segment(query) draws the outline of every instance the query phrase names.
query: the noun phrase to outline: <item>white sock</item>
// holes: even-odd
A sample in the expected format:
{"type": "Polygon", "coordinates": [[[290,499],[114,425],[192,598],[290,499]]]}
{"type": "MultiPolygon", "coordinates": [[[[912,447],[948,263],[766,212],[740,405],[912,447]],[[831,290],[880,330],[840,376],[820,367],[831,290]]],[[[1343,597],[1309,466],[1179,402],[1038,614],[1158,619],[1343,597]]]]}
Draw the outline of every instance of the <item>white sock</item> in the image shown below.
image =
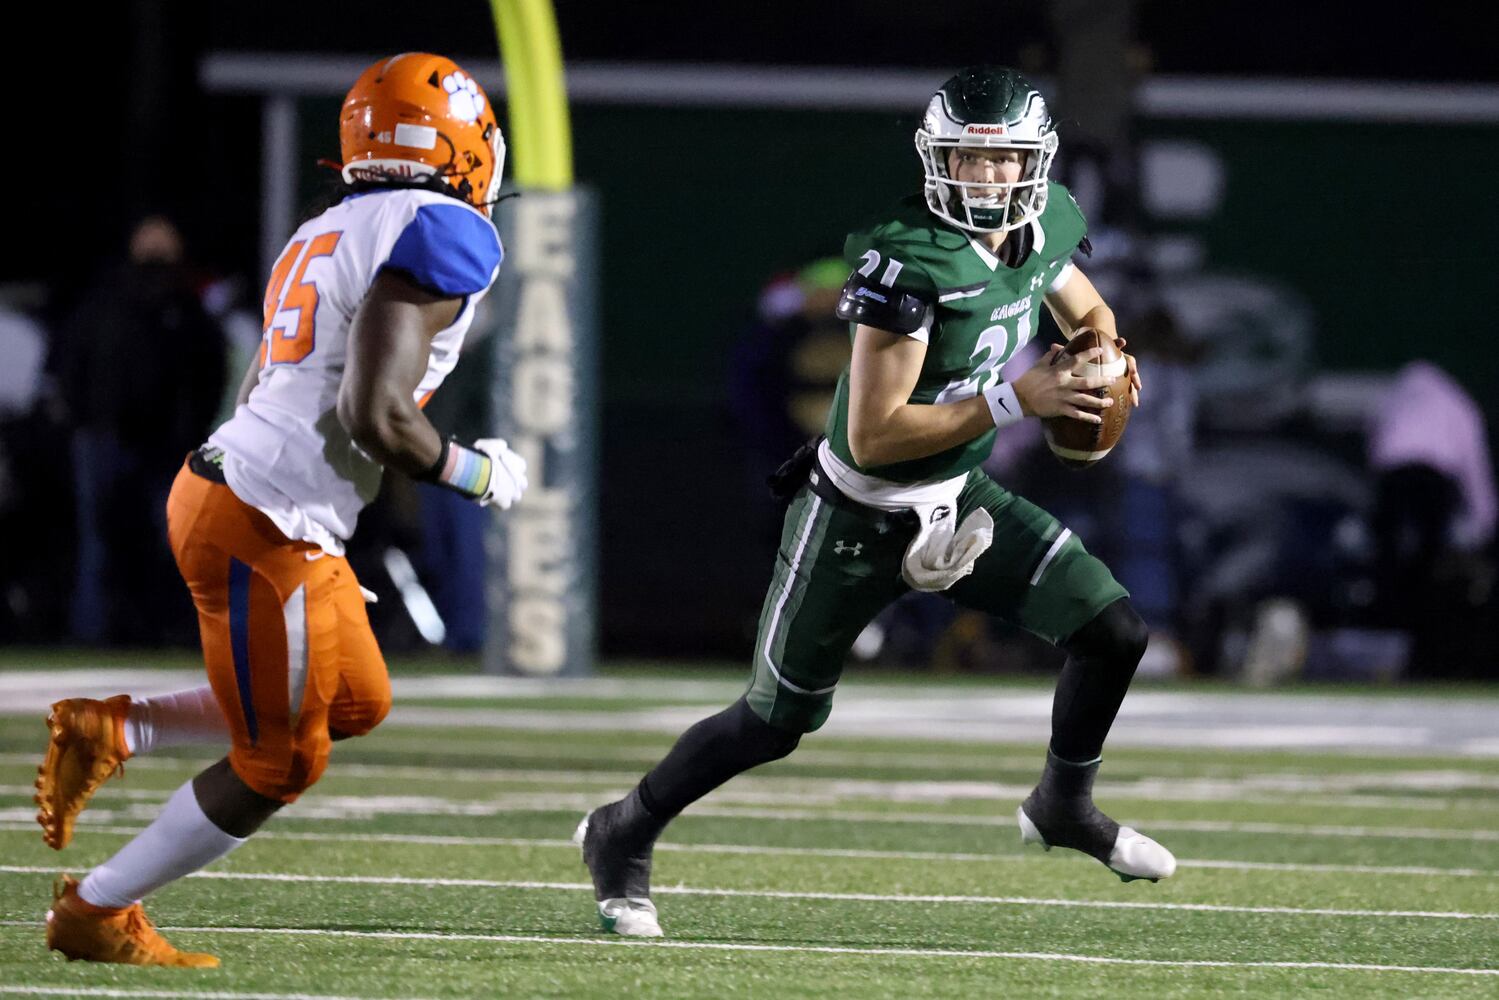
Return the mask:
{"type": "Polygon", "coordinates": [[[133,699],[126,716],[124,731],[126,745],[133,755],[147,754],[158,748],[197,744],[226,745],[232,740],[227,723],[210,686],[203,687],[141,699],[133,699]]]}
{"type": "Polygon", "coordinates": [[[79,886],[79,894],[85,901],[97,906],[115,908],[130,906],[151,892],[212,862],[245,842],[222,831],[201,811],[190,779],[174,793],[156,820],[108,860],[93,870],[79,886]]]}

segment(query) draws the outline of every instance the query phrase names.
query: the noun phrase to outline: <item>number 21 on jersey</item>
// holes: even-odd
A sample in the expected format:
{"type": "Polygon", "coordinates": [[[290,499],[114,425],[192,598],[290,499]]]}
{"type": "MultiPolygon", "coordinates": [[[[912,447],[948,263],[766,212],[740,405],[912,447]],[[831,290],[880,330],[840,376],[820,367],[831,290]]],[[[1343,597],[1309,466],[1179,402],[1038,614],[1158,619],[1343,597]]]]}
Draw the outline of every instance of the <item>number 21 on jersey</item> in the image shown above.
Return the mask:
{"type": "Polygon", "coordinates": [[[264,338],[261,349],[261,364],[295,364],[308,356],[314,348],[316,314],[319,298],[316,281],[305,279],[308,266],[315,259],[332,255],[342,235],[340,230],[291,243],[276,262],[267,286],[263,309],[264,338]],[[296,312],[294,323],[283,314],[296,312]]]}

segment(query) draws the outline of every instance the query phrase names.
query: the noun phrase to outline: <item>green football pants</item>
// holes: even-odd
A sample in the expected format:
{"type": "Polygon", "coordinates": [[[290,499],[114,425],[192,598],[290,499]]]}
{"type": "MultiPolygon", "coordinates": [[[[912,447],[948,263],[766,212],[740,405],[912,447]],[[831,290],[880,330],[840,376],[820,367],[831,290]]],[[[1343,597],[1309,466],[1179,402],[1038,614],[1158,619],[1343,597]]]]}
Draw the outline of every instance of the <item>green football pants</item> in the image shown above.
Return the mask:
{"type": "MultiPolygon", "coordinates": [[[[910,513],[882,514],[841,498],[835,503],[804,484],[787,511],[773,576],[760,617],[747,701],[761,718],[778,728],[811,733],[826,722],[846,654],[859,634],[880,611],[910,589],[901,576],[901,562],[918,528],[910,513]]],[[[1106,567],[1051,515],[974,470],[960,493],[958,518],[983,505],[994,519],[994,541],[969,574],[943,593],[960,605],[992,614],[1059,645],[1111,603],[1128,594],[1106,567]]]]}

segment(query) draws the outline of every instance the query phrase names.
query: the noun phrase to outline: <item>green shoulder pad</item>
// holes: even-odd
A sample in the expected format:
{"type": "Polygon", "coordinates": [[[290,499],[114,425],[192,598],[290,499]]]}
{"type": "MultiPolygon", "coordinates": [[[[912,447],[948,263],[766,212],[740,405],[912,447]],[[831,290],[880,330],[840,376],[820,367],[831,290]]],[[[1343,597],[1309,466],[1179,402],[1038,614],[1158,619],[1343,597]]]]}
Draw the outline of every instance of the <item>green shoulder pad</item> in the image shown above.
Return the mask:
{"type": "Polygon", "coordinates": [[[1087,233],[1087,224],[1080,207],[1066,187],[1056,182],[1050,182],[1047,206],[1038,222],[1044,236],[1044,244],[1040,252],[1045,261],[1050,262],[1072,256],[1087,233]]]}

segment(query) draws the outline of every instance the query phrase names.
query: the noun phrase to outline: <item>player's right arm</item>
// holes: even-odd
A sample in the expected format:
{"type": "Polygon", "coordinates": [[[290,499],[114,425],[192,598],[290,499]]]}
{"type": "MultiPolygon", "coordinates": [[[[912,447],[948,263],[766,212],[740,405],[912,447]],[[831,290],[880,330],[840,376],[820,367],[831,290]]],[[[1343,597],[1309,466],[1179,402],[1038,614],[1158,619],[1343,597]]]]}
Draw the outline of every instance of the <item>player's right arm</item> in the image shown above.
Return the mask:
{"type": "Polygon", "coordinates": [[[849,380],[848,443],[855,462],[866,468],[927,457],[964,443],[996,426],[985,399],[981,396],[945,404],[922,405],[908,403],[920,375],[928,345],[908,335],[860,324],[855,329],[849,380]]]}
{"type": "MultiPolygon", "coordinates": [[[[1004,395],[994,391],[949,403],[915,404],[908,402],[920,375],[928,345],[909,336],[861,324],[855,330],[850,372],[848,440],[854,460],[865,468],[927,457],[968,442],[1003,422],[993,397],[1004,395]]],[[[1111,379],[1101,376],[1084,376],[1072,370],[1102,355],[1098,348],[1078,356],[1072,366],[1052,366],[1051,359],[1062,347],[1054,345],[1038,363],[1011,383],[1022,412],[1012,417],[1064,415],[1095,423],[1103,420],[1095,410],[1109,404],[1082,390],[1103,387],[1111,379]]]]}
{"type": "Polygon", "coordinates": [[[415,391],[426,371],[433,337],[453,323],[462,307],[462,298],[441,298],[420,288],[394,270],[384,270],[377,276],[353,320],[349,333],[348,356],[337,403],[338,417],[358,445],[377,462],[415,477],[423,475],[438,459],[443,443],[440,435],[416,404],[415,391]]]}
{"type": "Polygon", "coordinates": [[[452,490],[485,506],[493,504],[505,509],[521,497],[527,486],[526,462],[500,439],[483,439],[470,446],[442,438],[415,402],[417,389],[427,368],[433,337],[453,324],[464,306],[464,299],[423,289],[398,270],[387,268],[379,273],[351,323],[346,364],[337,401],[337,416],[356,444],[379,463],[452,490]]]}

